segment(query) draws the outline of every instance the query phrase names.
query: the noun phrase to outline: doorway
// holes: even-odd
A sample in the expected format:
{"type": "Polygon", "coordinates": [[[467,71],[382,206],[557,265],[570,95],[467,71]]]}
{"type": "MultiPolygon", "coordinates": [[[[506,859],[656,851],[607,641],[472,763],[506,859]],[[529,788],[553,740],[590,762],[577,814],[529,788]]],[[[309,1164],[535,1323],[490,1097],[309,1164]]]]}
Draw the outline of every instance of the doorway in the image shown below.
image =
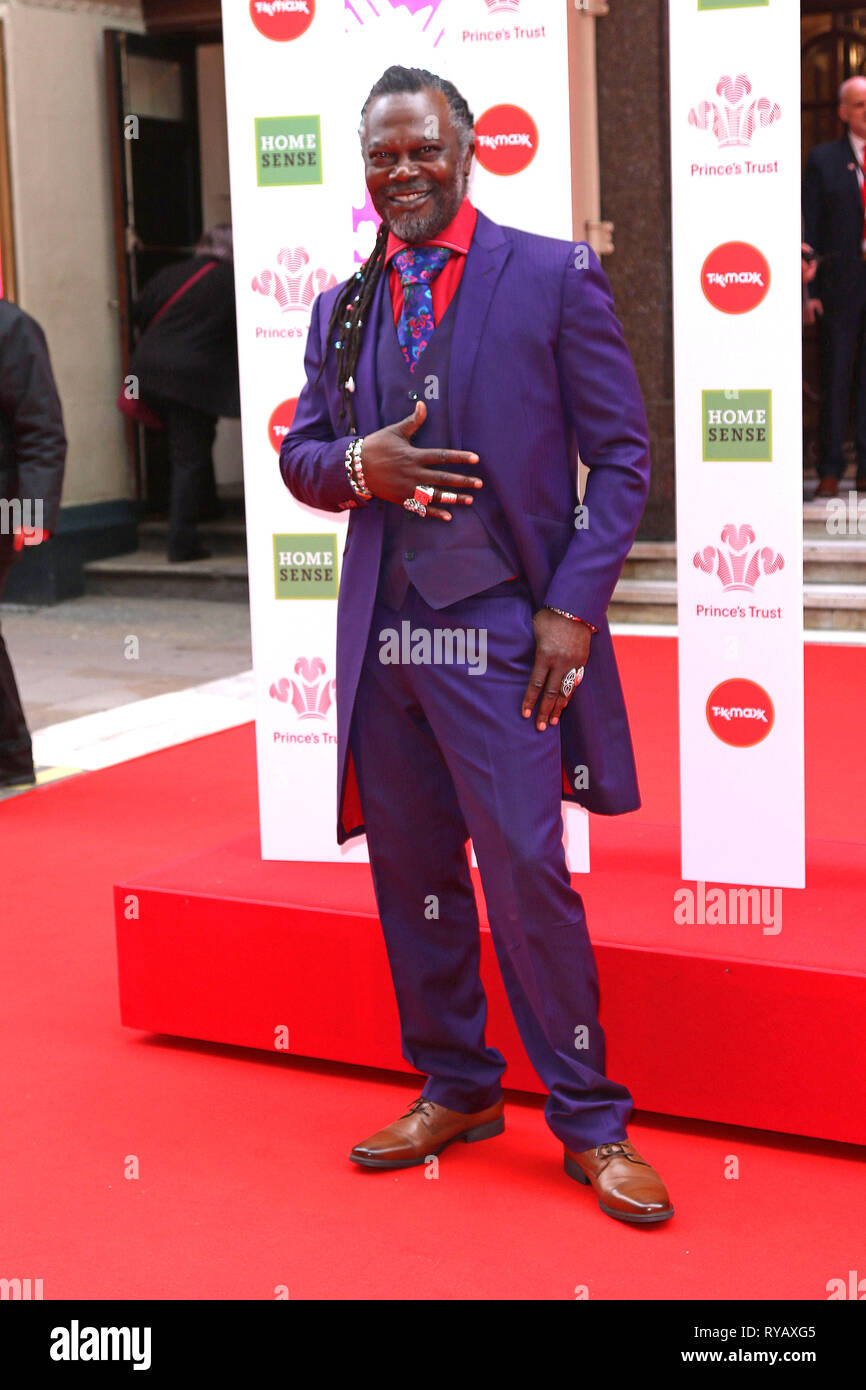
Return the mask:
{"type": "MultiPolygon", "coordinates": [[[[117,309],[122,368],[125,375],[134,339],[132,305],[149,277],[165,266],[189,258],[204,227],[231,221],[222,42],[218,36],[197,34],[141,35],[119,30],[105,30],[115,247],[118,276],[117,309]]],[[[160,515],[167,509],[168,473],[164,434],[126,422],[126,456],[130,490],[144,516],[160,515]]],[[[243,482],[239,420],[219,421],[213,454],[218,491],[228,496],[242,496],[243,482]]]]}

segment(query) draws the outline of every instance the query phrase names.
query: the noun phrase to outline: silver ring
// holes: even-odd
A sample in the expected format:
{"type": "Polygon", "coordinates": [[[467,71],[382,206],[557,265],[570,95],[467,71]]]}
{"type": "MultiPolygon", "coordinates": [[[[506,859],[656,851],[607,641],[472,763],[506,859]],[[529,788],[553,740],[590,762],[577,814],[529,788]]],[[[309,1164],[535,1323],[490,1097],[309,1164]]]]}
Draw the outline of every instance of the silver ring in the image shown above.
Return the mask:
{"type": "Polygon", "coordinates": [[[442,490],[440,500],[444,504],[452,504],[458,502],[458,494],[455,492],[442,490]]]}
{"type": "Polygon", "coordinates": [[[405,499],[402,504],[405,509],[411,512],[414,512],[421,516],[426,516],[427,511],[427,507],[413,497],[405,499]]]}
{"type": "Polygon", "coordinates": [[[572,668],[564,675],[560,688],[560,693],[566,698],[570,696],[576,685],[580,684],[584,677],[585,669],[582,665],[580,668],[572,668]]]}

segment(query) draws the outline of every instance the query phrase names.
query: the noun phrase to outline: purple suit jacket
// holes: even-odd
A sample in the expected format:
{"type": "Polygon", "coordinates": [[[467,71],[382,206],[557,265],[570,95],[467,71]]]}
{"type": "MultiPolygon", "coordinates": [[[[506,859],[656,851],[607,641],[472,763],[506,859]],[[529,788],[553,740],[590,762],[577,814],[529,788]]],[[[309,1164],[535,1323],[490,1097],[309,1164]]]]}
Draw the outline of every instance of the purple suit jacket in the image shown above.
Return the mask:
{"type": "MultiPolygon", "coordinates": [[[[597,627],[584,681],[570,701],[558,725],[563,757],[563,797],[598,813],[618,814],[637,809],[640,802],[627,716],[605,613],[645,506],[650,466],[647,422],[634,367],[615,312],[609,282],[590,247],[498,225],[479,212],[458,296],[450,374],[450,447],[478,453],[486,481],[497,493],[537,607],[547,604],[575,613],[597,627]],[[584,497],[589,525],[575,528],[577,453],[590,471],[584,497]],[[587,769],[574,790],[575,768],[587,769]]],[[[364,831],[348,742],[353,706],[376,595],[386,503],[355,504],[343,460],[350,436],[340,433],[334,348],[317,386],[312,383],[326,350],[324,338],[338,286],[322,293],[314,302],[305,358],[307,379],[280,453],[280,469],[287,487],[300,502],[328,512],[351,508],[338,605],[337,660],[338,773],[337,842],[364,831]]],[[[379,419],[375,366],[378,326],[391,309],[387,275],[381,277],[369,312],[356,373],[355,410],[360,435],[394,422],[379,419]]]]}

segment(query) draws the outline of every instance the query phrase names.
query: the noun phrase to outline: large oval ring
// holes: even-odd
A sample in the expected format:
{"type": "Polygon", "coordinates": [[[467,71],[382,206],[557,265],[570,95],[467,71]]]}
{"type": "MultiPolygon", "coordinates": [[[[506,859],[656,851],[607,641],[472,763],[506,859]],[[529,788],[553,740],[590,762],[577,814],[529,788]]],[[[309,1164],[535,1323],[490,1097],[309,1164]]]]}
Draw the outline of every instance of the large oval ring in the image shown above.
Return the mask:
{"type": "Polygon", "coordinates": [[[402,504],[405,509],[421,516],[426,516],[427,508],[424,504],[418,501],[413,497],[404,499],[402,504]]]}
{"type": "Polygon", "coordinates": [[[570,696],[576,685],[580,684],[584,677],[585,669],[583,666],[579,668],[572,668],[564,675],[560,688],[560,693],[566,698],[570,696]]]}

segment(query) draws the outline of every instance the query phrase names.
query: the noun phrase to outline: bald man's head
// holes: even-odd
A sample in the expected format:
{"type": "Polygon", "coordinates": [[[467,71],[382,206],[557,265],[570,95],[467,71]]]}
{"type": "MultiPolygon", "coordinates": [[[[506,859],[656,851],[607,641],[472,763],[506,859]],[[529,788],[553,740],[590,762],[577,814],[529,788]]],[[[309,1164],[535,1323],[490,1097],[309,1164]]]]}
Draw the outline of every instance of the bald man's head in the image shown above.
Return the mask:
{"type": "Polygon", "coordinates": [[[862,139],[866,139],[866,77],[857,76],[847,79],[841,86],[839,92],[839,115],[853,134],[862,139]]]}

